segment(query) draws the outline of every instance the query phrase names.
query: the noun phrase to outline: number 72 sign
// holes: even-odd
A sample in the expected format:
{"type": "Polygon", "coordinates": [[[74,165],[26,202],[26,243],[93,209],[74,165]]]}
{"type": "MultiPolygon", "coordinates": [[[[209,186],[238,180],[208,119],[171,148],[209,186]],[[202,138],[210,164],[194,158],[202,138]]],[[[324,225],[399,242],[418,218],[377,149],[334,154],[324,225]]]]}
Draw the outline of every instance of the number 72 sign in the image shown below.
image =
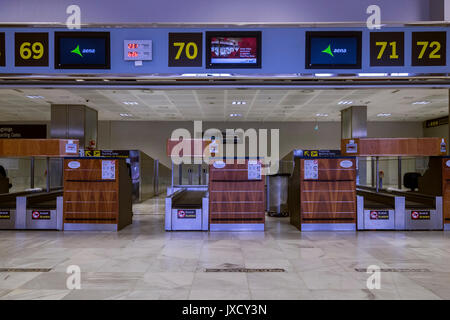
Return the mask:
{"type": "Polygon", "coordinates": [[[203,33],[169,33],[169,54],[168,67],[201,67],[203,64],[202,57],[203,33]]]}
{"type": "Polygon", "coordinates": [[[412,66],[446,66],[446,32],[412,32],[412,66]]]}

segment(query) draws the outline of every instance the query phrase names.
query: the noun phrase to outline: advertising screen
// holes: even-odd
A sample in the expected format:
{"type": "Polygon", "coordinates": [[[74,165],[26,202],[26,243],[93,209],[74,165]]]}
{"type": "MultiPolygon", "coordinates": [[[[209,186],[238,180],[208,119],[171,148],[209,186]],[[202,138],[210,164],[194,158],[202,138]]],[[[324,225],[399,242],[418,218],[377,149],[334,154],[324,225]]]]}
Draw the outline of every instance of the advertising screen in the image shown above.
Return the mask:
{"type": "Polygon", "coordinates": [[[207,46],[207,68],[261,68],[261,32],[223,32],[219,33],[207,32],[206,36],[207,46]]]}
{"type": "Polygon", "coordinates": [[[110,44],[109,33],[103,32],[55,32],[55,68],[60,69],[110,69],[110,44]]]}
{"type": "Polygon", "coordinates": [[[361,32],[306,32],[306,63],[305,67],[308,69],[361,69],[361,32]]]}

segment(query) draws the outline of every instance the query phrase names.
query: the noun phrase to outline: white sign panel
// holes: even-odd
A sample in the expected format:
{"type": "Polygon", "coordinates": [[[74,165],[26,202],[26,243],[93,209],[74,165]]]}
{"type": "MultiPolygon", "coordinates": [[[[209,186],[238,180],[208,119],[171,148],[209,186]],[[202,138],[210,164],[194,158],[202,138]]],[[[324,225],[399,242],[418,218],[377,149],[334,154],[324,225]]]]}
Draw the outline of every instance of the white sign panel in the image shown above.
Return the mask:
{"type": "Polygon", "coordinates": [[[114,180],[115,178],[115,161],[113,160],[102,160],[102,179],[105,180],[114,180]]]}
{"type": "Polygon", "coordinates": [[[69,140],[67,144],[65,146],[65,153],[70,154],[76,154],[77,152],[77,145],[71,140],[69,140]]]}
{"type": "Polygon", "coordinates": [[[141,61],[152,60],[152,40],[124,40],[124,60],[129,61],[141,61]]]}
{"type": "Polygon", "coordinates": [[[248,180],[261,180],[261,164],[256,162],[250,162],[249,160],[248,165],[248,180]]]}
{"type": "Polygon", "coordinates": [[[312,179],[317,180],[318,178],[318,161],[317,159],[315,160],[304,160],[304,179],[312,179]]]}

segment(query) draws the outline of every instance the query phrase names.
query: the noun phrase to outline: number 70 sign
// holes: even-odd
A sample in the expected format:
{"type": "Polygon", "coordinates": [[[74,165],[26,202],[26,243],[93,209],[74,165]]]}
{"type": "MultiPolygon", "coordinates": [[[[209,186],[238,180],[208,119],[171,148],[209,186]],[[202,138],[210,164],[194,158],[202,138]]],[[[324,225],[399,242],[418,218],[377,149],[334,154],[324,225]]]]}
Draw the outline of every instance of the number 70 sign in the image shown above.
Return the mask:
{"type": "Polygon", "coordinates": [[[168,52],[169,50],[168,67],[201,67],[203,64],[202,56],[203,34],[201,33],[169,33],[169,45],[168,52]]]}

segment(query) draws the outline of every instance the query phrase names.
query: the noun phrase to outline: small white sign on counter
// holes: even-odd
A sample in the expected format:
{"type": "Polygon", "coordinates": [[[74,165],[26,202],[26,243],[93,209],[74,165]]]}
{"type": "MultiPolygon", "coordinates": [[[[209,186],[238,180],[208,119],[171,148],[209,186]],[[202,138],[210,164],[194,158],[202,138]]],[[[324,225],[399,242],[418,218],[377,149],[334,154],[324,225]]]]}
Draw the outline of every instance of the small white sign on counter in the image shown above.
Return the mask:
{"type": "Polygon", "coordinates": [[[73,140],[69,140],[67,144],[65,146],[65,153],[70,154],[76,154],[77,152],[77,146],[74,142],[73,140]]]}
{"type": "Polygon", "coordinates": [[[257,162],[248,161],[248,180],[261,180],[261,164],[257,162]]]}
{"type": "Polygon", "coordinates": [[[317,180],[318,178],[318,160],[316,159],[314,160],[304,160],[304,179],[306,180],[310,180],[312,179],[317,180]]]}
{"type": "Polygon", "coordinates": [[[115,178],[115,161],[113,160],[102,160],[102,179],[105,180],[114,180],[115,178]]]}

